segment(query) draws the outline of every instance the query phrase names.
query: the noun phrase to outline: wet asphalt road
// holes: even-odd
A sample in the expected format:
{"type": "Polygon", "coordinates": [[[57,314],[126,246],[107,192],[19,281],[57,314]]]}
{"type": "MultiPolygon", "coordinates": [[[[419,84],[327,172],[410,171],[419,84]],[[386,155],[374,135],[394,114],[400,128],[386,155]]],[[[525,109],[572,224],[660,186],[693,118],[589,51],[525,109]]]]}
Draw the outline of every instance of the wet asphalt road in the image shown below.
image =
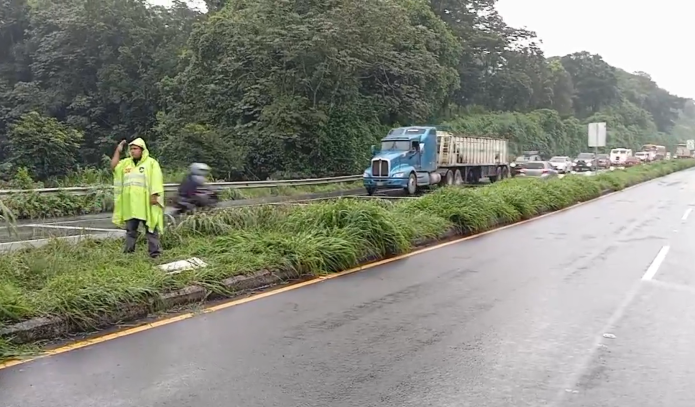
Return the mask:
{"type": "Polygon", "coordinates": [[[695,171],[685,171],[544,219],[431,251],[353,275],[302,288],[71,352],[0,371],[0,407],[201,407],[308,407],[426,407],[485,407],[556,406],[569,407],[638,406],[693,407],[695,397],[695,214],[684,216],[695,204],[695,171]],[[657,270],[648,269],[662,249],[667,251],[657,270]],[[652,280],[641,279],[656,270],[652,280]]]}

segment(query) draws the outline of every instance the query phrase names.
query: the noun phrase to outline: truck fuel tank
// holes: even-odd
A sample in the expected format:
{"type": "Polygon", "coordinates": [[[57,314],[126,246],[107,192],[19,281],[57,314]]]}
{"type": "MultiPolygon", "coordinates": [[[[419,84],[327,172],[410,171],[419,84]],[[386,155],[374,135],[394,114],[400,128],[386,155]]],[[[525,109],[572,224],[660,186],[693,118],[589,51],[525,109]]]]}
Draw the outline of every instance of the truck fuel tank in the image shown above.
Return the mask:
{"type": "Polygon", "coordinates": [[[440,173],[436,172],[431,172],[429,173],[430,181],[430,185],[435,185],[440,183],[442,179],[442,175],[440,173]]]}

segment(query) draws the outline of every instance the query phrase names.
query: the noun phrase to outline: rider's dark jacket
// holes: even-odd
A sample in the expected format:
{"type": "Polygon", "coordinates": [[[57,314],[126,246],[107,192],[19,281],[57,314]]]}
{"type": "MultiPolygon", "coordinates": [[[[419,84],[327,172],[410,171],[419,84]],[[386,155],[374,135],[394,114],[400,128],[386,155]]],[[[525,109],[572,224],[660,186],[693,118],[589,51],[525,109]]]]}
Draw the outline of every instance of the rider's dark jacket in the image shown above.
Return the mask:
{"type": "Polygon", "coordinates": [[[205,186],[203,182],[198,181],[199,177],[195,177],[194,175],[189,173],[179,186],[178,193],[179,196],[185,198],[190,198],[196,195],[199,189],[205,186]]]}

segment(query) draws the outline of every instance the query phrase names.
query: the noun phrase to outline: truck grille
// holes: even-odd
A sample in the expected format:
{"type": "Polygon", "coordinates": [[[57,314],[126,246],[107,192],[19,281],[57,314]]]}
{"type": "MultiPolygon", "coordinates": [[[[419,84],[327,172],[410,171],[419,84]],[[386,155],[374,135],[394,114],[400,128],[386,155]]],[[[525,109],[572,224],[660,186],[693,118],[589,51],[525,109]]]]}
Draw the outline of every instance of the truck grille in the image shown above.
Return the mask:
{"type": "Polygon", "coordinates": [[[388,161],[384,160],[375,160],[373,161],[372,162],[372,175],[376,177],[387,177],[389,174],[389,168],[388,161]]]}

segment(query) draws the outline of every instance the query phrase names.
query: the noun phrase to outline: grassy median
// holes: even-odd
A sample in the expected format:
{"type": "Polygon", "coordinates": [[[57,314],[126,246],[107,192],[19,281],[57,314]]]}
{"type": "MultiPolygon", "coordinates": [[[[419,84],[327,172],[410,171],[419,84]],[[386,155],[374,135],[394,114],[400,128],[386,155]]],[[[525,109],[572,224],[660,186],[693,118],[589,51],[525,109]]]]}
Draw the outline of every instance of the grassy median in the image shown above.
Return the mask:
{"type": "MultiPolygon", "coordinates": [[[[109,186],[95,186],[90,193],[83,195],[76,195],[67,193],[49,194],[26,193],[16,194],[0,197],[1,202],[19,219],[42,219],[69,216],[75,216],[113,211],[113,191],[109,186]]],[[[242,189],[234,188],[225,189],[220,193],[221,200],[232,200],[251,199],[280,196],[291,196],[356,189],[362,188],[362,181],[299,186],[286,186],[274,188],[246,188],[242,189]]]]}
{"type": "Polygon", "coordinates": [[[577,175],[548,181],[529,179],[509,179],[484,188],[443,188],[418,199],[396,201],[343,199],[301,206],[260,206],[223,210],[216,213],[195,215],[186,219],[175,229],[167,231],[163,238],[166,251],[161,263],[197,256],[206,261],[210,267],[171,276],[161,273],[146,255],[144,241],[139,245],[140,253],[131,256],[122,254],[120,241],[87,241],[77,245],[55,242],[45,247],[4,255],[0,264],[0,325],[14,323],[38,316],[59,316],[68,318],[85,329],[92,327],[95,319],[130,304],[145,303],[162,293],[193,284],[202,286],[213,293],[231,295],[220,283],[223,279],[262,270],[289,270],[301,274],[319,274],[339,271],[358,265],[365,257],[380,258],[412,250],[415,242],[424,238],[436,238],[455,228],[462,233],[475,233],[558,209],[599,196],[606,189],[616,190],[683,169],[695,166],[695,160],[677,160],[610,172],[591,177],[577,175]]]}

